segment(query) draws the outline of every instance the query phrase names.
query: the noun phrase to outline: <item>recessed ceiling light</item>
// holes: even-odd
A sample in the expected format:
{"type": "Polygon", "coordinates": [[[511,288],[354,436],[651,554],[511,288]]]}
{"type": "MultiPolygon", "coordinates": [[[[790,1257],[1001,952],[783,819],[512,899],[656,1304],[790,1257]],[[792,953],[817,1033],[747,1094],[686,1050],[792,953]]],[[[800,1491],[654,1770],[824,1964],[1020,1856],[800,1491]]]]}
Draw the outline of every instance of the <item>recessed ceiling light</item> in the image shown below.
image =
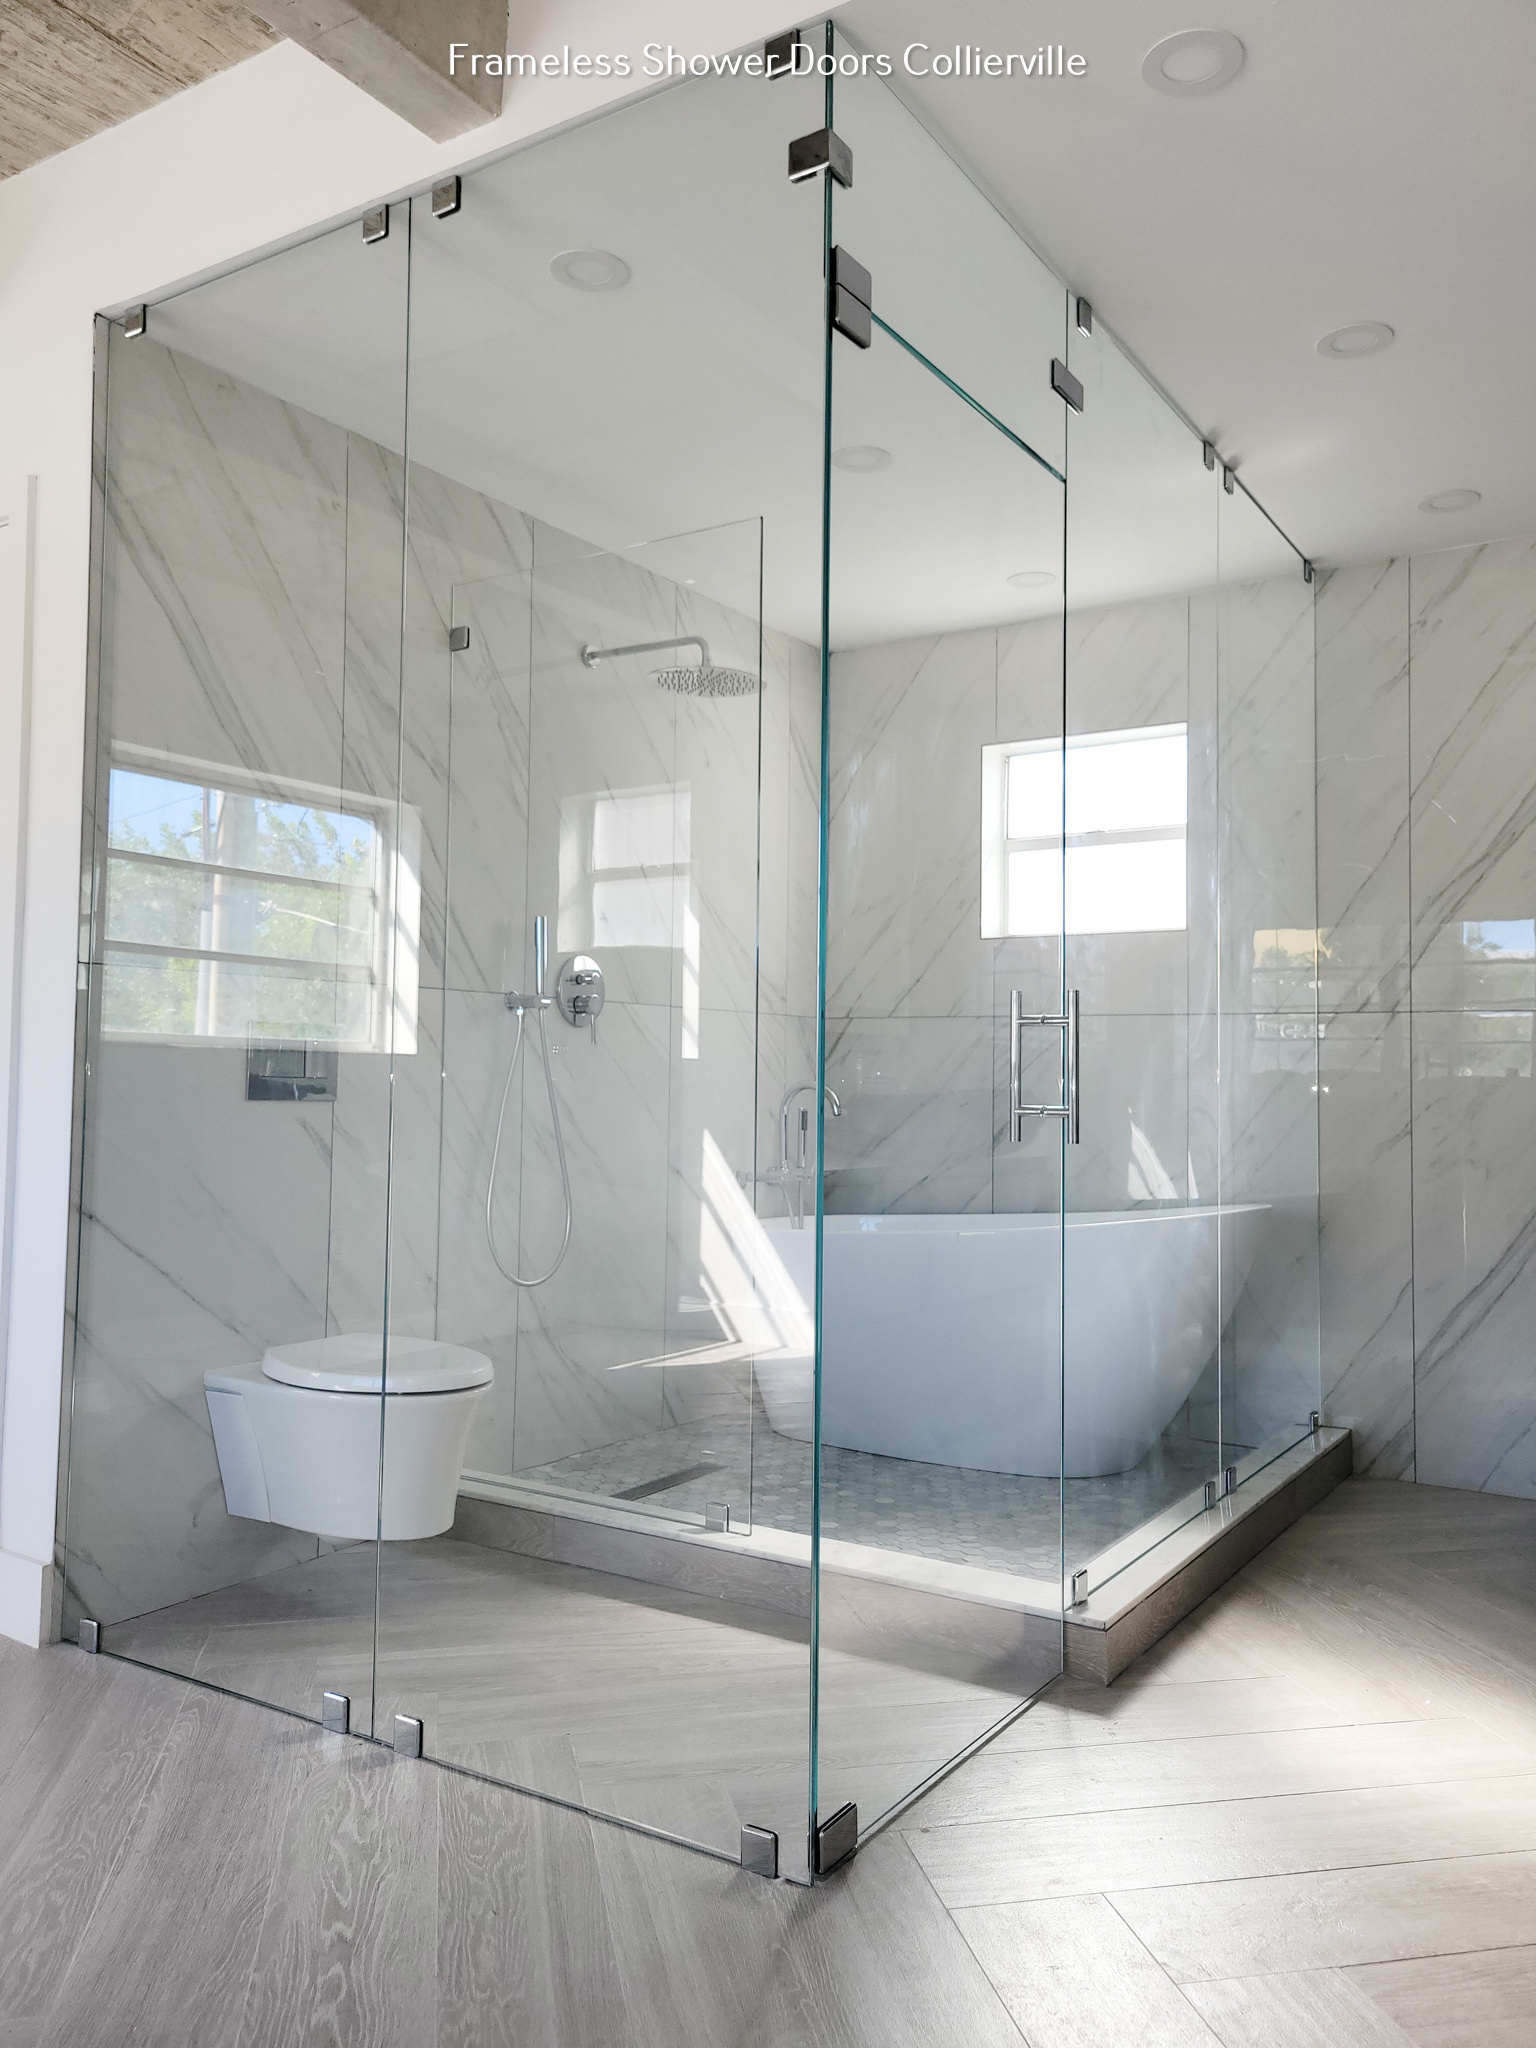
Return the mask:
{"type": "Polygon", "coordinates": [[[1176,96],[1189,96],[1213,92],[1231,81],[1243,66],[1246,54],[1242,41],[1228,30],[1185,30],[1161,40],[1147,53],[1142,66],[1142,78],[1157,91],[1176,96]]]}
{"type": "Polygon", "coordinates": [[[872,473],[889,467],[893,460],[891,452],[875,445],[855,444],[835,450],[831,458],[834,467],[853,473],[872,473]]]}
{"type": "Polygon", "coordinates": [[[1425,512],[1440,514],[1449,514],[1469,510],[1481,502],[1481,493],[1473,489],[1465,488],[1449,490],[1432,495],[1421,502],[1418,509],[1425,512]]]}
{"type": "Polygon", "coordinates": [[[1394,328],[1382,322],[1368,321],[1344,326],[1325,335],[1316,343],[1316,352],[1325,357],[1335,359],[1353,359],[1372,355],[1388,347],[1395,338],[1394,328]]]}
{"type": "Polygon", "coordinates": [[[1025,569],[1008,575],[1007,582],[1012,587],[1024,590],[1041,589],[1052,586],[1057,582],[1055,573],[1039,569],[1025,569]]]}
{"type": "Polygon", "coordinates": [[[629,266],[622,258],[610,252],[593,249],[572,249],[557,254],[550,263],[551,274],[560,282],[574,289],[596,293],[620,289],[629,282],[632,274],[629,266]]]}

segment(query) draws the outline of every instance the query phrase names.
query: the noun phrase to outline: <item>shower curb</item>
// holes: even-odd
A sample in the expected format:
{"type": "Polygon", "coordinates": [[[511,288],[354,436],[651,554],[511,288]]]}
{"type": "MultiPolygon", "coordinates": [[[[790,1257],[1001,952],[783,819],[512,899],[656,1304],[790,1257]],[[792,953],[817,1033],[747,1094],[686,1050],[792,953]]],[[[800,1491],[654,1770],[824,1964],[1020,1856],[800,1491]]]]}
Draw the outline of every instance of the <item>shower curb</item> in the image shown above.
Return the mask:
{"type": "MultiPolygon", "coordinates": [[[[928,1565],[939,1578],[919,1584],[907,1559],[897,1573],[875,1568],[876,1556],[837,1542],[824,1542],[822,1641],[918,1668],[958,1669],[1007,1691],[1032,1692],[1048,1667],[1105,1685],[1352,1472],[1352,1436],[1348,1429],[1323,1428],[1279,1453],[1213,1507],[1192,1516],[1062,1616],[1051,1585],[928,1565]]],[[[612,1506],[509,1499],[510,1488],[470,1480],[460,1494],[452,1539],[639,1581],[678,1596],[732,1604],[742,1624],[777,1630],[809,1626],[808,1543],[780,1533],[775,1556],[735,1537],[698,1530],[659,1530],[654,1522],[612,1506]]]]}
{"type": "Polygon", "coordinates": [[[1324,1427],[1169,1537],[1137,1565],[1127,1569],[1065,1615],[1065,1671],[1070,1675],[1108,1685],[1152,1645],[1353,1472],[1352,1431],[1324,1427]]]}

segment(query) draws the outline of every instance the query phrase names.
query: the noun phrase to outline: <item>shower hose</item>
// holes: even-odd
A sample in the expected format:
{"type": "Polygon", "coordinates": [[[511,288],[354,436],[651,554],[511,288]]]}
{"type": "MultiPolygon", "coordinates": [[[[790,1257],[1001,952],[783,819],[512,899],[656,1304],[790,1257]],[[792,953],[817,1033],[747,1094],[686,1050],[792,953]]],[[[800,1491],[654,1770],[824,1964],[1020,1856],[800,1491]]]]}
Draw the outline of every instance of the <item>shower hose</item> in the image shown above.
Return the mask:
{"type": "Polygon", "coordinates": [[[493,1207],[506,1107],[525,1041],[525,1013],[521,1003],[517,1009],[517,1033],[501,1096],[488,1181],[485,1211],[486,1239],[492,1259],[503,1278],[520,1288],[534,1288],[547,1282],[561,1266],[570,1242],[573,1216],[571,1190],[557,1096],[554,1087],[544,1014],[548,1002],[540,998],[537,1003],[538,1032],[562,1187],[564,1222],[559,1249],[547,1270],[533,1277],[525,1276],[504,1266],[496,1247],[493,1224],[493,1207]]]}

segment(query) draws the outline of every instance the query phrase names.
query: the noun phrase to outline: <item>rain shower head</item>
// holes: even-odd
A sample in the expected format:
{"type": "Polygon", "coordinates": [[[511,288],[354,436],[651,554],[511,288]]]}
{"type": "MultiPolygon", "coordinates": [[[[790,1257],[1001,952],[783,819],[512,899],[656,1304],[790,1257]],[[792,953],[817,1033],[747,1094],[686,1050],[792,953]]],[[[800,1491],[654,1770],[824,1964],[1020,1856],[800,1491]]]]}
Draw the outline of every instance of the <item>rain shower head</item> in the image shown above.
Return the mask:
{"type": "Polygon", "coordinates": [[[699,668],[669,667],[652,671],[648,679],[659,687],[679,694],[702,697],[733,697],[756,693],[758,678],[749,671],[731,667],[719,667],[707,664],[699,668]]]}
{"type": "Polygon", "coordinates": [[[650,671],[649,680],[659,687],[677,694],[700,697],[735,697],[756,693],[759,678],[752,672],[738,667],[714,665],[706,641],[697,635],[672,639],[607,648],[584,645],[580,652],[583,663],[591,669],[604,659],[691,647],[699,649],[700,661],[697,667],[673,665],[650,671]]]}

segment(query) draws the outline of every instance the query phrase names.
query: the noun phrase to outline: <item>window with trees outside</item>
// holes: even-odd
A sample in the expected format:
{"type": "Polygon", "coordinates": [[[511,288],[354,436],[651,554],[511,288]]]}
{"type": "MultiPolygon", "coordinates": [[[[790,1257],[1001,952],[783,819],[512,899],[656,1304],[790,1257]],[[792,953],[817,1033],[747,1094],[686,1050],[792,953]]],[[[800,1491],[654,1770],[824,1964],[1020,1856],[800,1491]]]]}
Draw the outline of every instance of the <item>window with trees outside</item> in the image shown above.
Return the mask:
{"type": "Polygon", "coordinates": [[[111,763],[104,881],[102,1029],[113,1037],[190,1043],[309,1042],[343,1050],[414,1052],[419,971],[419,830],[416,812],[388,800],[120,747],[111,763]]]}

